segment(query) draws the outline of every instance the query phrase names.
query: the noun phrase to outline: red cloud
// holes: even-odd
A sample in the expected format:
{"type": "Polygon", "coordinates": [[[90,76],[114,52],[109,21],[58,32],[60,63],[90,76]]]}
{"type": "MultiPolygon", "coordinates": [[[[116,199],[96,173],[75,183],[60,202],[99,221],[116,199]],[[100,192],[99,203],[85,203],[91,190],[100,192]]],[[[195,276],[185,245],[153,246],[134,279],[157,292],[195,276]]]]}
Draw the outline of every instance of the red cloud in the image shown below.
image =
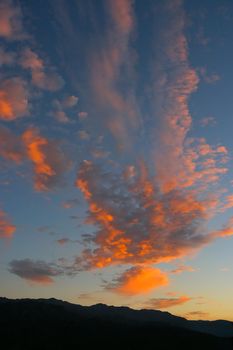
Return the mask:
{"type": "Polygon", "coordinates": [[[12,224],[10,222],[5,212],[1,210],[0,211],[0,238],[11,238],[17,227],[12,224]]]}

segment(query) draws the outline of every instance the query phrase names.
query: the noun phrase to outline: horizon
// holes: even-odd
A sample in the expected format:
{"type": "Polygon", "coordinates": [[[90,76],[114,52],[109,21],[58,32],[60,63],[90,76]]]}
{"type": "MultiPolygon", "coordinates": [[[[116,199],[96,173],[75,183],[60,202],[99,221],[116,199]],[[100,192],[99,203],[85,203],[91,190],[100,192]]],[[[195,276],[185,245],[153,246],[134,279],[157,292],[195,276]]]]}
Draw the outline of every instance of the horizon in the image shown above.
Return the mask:
{"type": "Polygon", "coordinates": [[[127,305],[116,305],[101,303],[92,304],[88,305],[84,305],[72,302],[70,302],[66,300],[58,299],[53,297],[41,298],[14,298],[0,297],[0,299],[4,299],[18,301],[30,300],[35,301],[40,301],[40,300],[44,301],[48,301],[53,300],[79,306],[86,308],[97,306],[100,305],[100,306],[118,308],[126,308],[135,311],[152,311],[164,313],[168,313],[168,314],[178,318],[183,318],[188,321],[204,321],[211,322],[220,321],[233,322],[233,321],[224,319],[215,319],[211,320],[205,319],[189,319],[179,315],[173,314],[172,312],[165,310],[154,309],[144,308],[140,309],[138,308],[134,308],[127,305]]]}
{"type": "Polygon", "coordinates": [[[85,306],[99,304],[165,311],[190,320],[233,320],[233,262],[232,258],[233,238],[233,142],[231,133],[233,108],[231,93],[233,85],[232,59],[233,5],[230,1],[207,0],[203,2],[180,0],[160,0],[143,2],[139,0],[54,0],[31,2],[24,0],[0,0],[0,269],[1,293],[8,298],[47,298],[50,294],[56,299],[85,306]]]}

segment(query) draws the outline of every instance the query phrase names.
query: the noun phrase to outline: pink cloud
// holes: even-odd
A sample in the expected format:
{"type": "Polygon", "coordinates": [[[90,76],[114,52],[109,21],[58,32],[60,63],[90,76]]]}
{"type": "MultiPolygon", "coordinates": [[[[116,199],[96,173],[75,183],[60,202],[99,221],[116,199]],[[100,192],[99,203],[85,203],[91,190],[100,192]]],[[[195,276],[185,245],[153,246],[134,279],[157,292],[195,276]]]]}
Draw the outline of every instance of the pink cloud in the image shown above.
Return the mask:
{"type": "Polygon", "coordinates": [[[21,117],[29,115],[29,93],[26,82],[22,79],[18,77],[15,77],[0,81],[0,119],[6,121],[11,121],[21,117]]]}
{"type": "Polygon", "coordinates": [[[55,91],[61,89],[64,84],[64,82],[60,75],[51,68],[46,66],[44,61],[38,56],[38,54],[33,51],[29,48],[25,48],[21,55],[20,62],[21,66],[25,69],[29,69],[31,71],[32,79],[32,83],[39,88],[44,90],[55,91]]]}
{"type": "Polygon", "coordinates": [[[2,0],[0,4],[0,37],[3,37],[4,39],[11,40],[21,40],[26,38],[26,35],[23,29],[22,20],[22,16],[21,11],[18,5],[14,1],[8,0],[2,0]]]}

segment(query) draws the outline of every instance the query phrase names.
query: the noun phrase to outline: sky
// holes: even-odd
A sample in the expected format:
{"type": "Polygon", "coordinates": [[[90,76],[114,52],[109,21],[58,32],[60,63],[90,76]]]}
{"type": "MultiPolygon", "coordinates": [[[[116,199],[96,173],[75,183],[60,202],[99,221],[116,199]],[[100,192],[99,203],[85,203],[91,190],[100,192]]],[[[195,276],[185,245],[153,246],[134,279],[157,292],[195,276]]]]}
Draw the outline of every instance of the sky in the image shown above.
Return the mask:
{"type": "Polygon", "coordinates": [[[56,298],[84,305],[103,303],[111,305],[124,305],[137,309],[158,309],[191,319],[233,319],[233,165],[233,141],[232,136],[233,118],[233,73],[232,66],[233,2],[228,0],[145,0],[61,0],[35,1],[0,0],[0,295],[10,298],[56,298]]]}

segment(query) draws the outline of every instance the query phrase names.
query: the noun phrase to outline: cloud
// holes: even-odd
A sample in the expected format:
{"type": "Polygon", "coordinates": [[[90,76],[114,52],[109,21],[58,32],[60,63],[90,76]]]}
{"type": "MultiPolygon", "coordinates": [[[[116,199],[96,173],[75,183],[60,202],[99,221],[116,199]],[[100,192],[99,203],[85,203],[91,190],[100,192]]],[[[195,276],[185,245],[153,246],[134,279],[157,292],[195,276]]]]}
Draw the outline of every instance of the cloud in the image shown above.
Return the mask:
{"type": "Polygon", "coordinates": [[[192,300],[193,299],[185,295],[184,295],[176,298],[155,298],[151,299],[146,303],[146,307],[148,308],[159,309],[165,309],[176,306],[181,305],[188,302],[192,300]]]}
{"type": "Polygon", "coordinates": [[[60,245],[64,245],[68,243],[79,243],[79,241],[78,240],[74,240],[67,238],[60,238],[62,239],[58,239],[56,242],[60,245]]]}
{"type": "Polygon", "coordinates": [[[32,83],[37,87],[44,90],[52,91],[56,91],[61,89],[64,85],[64,81],[61,76],[50,67],[47,67],[42,59],[38,55],[38,54],[33,51],[29,48],[25,48],[22,52],[19,62],[21,66],[25,69],[29,69],[31,71],[32,79],[32,83]]]}
{"type": "MultiPolygon", "coordinates": [[[[87,270],[112,266],[133,266],[132,269],[142,265],[150,267],[151,265],[170,262],[194,253],[217,238],[229,235],[233,232],[230,225],[215,232],[209,232],[208,225],[211,219],[219,213],[221,198],[221,190],[214,191],[222,176],[228,172],[227,163],[229,159],[228,150],[222,145],[211,146],[204,137],[195,138],[191,136],[192,118],[189,108],[189,99],[197,89],[199,81],[198,73],[189,65],[187,40],[184,34],[186,20],[181,1],[164,1],[161,5],[165,20],[165,30],[159,32],[158,44],[160,49],[156,55],[157,61],[153,71],[150,89],[152,110],[156,120],[151,119],[148,141],[149,151],[143,157],[143,151],[138,154],[138,143],[132,144],[135,157],[127,162],[127,156],[122,162],[120,157],[111,159],[95,158],[89,148],[89,158],[80,164],[77,175],[76,186],[81,190],[88,206],[87,214],[85,223],[97,229],[93,232],[82,237],[86,247],[75,261],[79,269],[87,270]]],[[[125,119],[124,114],[129,105],[135,113],[135,106],[122,96],[117,84],[125,54],[130,54],[130,39],[134,25],[134,19],[129,2],[123,2],[127,9],[114,9],[131,15],[130,19],[122,14],[110,12],[113,26],[105,46],[98,52],[93,63],[92,85],[95,95],[98,96],[98,111],[105,106],[103,112],[109,117],[106,125],[124,146],[125,138],[129,141],[133,124],[129,114],[125,119]],[[112,51],[112,37],[117,42],[116,51],[112,51]]],[[[171,272],[178,273],[187,270],[191,271],[190,267],[181,266],[171,272]]],[[[107,138],[102,138],[101,148],[108,147],[107,138]]]]}
{"type": "Polygon", "coordinates": [[[121,276],[114,280],[115,281],[108,286],[107,285],[107,289],[118,292],[118,293],[126,295],[134,295],[148,293],[155,289],[159,287],[166,286],[168,283],[168,278],[166,274],[157,268],[154,268],[146,266],[134,266],[124,272],[121,276]]]}
{"type": "Polygon", "coordinates": [[[71,122],[69,118],[65,112],[61,110],[56,110],[58,111],[55,111],[52,113],[57,121],[60,123],[66,124],[71,122]]]}
{"type": "Polygon", "coordinates": [[[71,121],[64,110],[65,109],[74,107],[77,103],[79,98],[73,95],[71,95],[66,97],[62,100],[61,101],[57,99],[53,101],[53,107],[56,109],[50,113],[53,115],[57,121],[64,124],[66,123],[70,123],[71,121]]]}
{"type": "Polygon", "coordinates": [[[4,121],[11,121],[21,117],[29,115],[29,93],[26,82],[22,79],[18,77],[15,77],[0,81],[0,119],[4,121]]]}
{"type": "Polygon", "coordinates": [[[94,243],[96,247],[91,250],[85,250],[83,258],[86,268],[102,267],[114,264],[131,263],[154,263],[167,262],[186,255],[200,248],[215,238],[208,234],[204,229],[204,225],[211,207],[211,198],[199,198],[192,189],[184,191],[174,190],[164,194],[159,191],[156,185],[149,180],[146,167],[136,168],[137,176],[126,179],[124,173],[114,173],[113,169],[106,170],[90,161],[85,161],[80,165],[76,184],[84,194],[89,206],[86,222],[97,226],[97,230],[94,234],[89,236],[89,243],[94,243]]]}
{"type": "Polygon", "coordinates": [[[223,237],[228,237],[233,235],[233,217],[231,217],[226,224],[225,224],[218,230],[212,233],[212,236],[216,238],[223,237]]]}
{"type": "Polygon", "coordinates": [[[2,126],[0,128],[0,156],[6,159],[7,160],[12,161],[17,163],[21,163],[24,157],[24,150],[23,146],[21,142],[20,136],[18,136],[12,133],[9,129],[2,126]]]}
{"type": "Polygon", "coordinates": [[[58,141],[48,139],[40,134],[38,129],[34,127],[29,128],[20,135],[16,135],[7,128],[3,127],[0,127],[0,156],[9,161],[17,163],[22,163],[28,160],[32,163],[34,175],[34,188],[38,191],[46,191],[54,189],[63,183],[63,175],[70,169],[71,163],[67,158],[63,152],[58,141]]]}
{"type": "Polygon", "coordinates": [[[194,268],[190,266],[181,265],[176,268],[170,271],[170,273],[175,274],[179,274],[185,272],[194,272],[197,270],[195,269],[194,268]]]}
{"type": "Polygon", "coordinates": [[[81,202],[77,199],[71,199],[69,200],[68,200],[62,203],[63,208],[68,209],[78,206],[80,203],[81,202]]]}
{"type": "Polygon", "coordinates": [[[76,104],[77,106],[78,101],[78,97],[73,95],[70,95],[63,99],[61,103],[64,108],[71,108],[75,106],[76,104]]]}
{"type": "Polygon", "coordinates": [[[18,5],[15,1],[7,0],[2,0],[0,3],[0,37],[1,37],[8,40],[21,40],[26,38],[27,37],[23,29],[22,22],[22,16],[21,11],[18,5]]]}
{"type": "Polygon", "coordinates": [[[69,243],[71,240],[68,238],[61,238],[63,239],[58,239],[57,242],[59,245],[63,245],[69,243]]]}
{"type": "Polygon", "coordinates": [[[87,118],[88,114],[87,112],[81,111],[83,112],[79,112],[78,115],[80,119],[81,120],[85,120],[87,118]]]}
{"type": "Polygon", "coordinates": [[[207,68],[202,67],[198,69],[200,70],[199,71],[200,75],[204,81],[205,83],[210,84],[214,84],[222,78],[217,74],[215,73],[208,73],[206,69],[207,68]]]}
{"type": "Polygon", "coordinates": [[[26,149],[26,153],[29,160],[33,163],[34,177],[34,188],[38,191],[47,191],[55,188],[61,183],[63,175],[69,168],[70,164],[65,157],[65,156],[59,147],[59,143],[55,141],[48,139],[40,135],[38,129],[34,128],[29,128],[23,133],[22,138],[23,143],[26,149]]]}
{"type": "Polygon", "coordinates": [[[85,140],[85,141],[90,139],[90,134],[85,130],[81,130],[78,132],[78,136],[81,140],[85,140]]]}
{"type": "Polygon", "coordinates": [[[63,274],[63,271],[53,264],[49,264],[43,261],[37,260],[39,261],[34,261],[30,259],[24,259],[22,260],[12,260],[9,264],[9,270],[11,273],[16,275],[23,279],[37,284],[46,285],[53,283],[54,281],[53,277],[59,276],[59,275],[63,274]]]}
{"type": "Polygon", "coordinates": [[[202,119],[201,118],[200,125],[203,127],[208,126],[208,125],[212,126],[216,125],[216,119],[213,117],[206,117],[202,119]]]}
{"type": "Polygon", "coordinates": [[[192,311],[185,314],[186,317],[193,319],[207,319],[209,318],[209,314],[208,312],[204,312],[199,310],[194,310],[196,311],[192,311]]]}
{"type": "Polygon", "coordinates": [[[15,54],[16,53],[12,52],[5,51],[3,47],[0,47],[0,66],[7,65],[12,65],[14,63],[15,59],[15,54]]]}
{"type": "Polygon", "coordinates": [[[0,210],[0,238],[11,238],[14,233],[16,229],[16,226],[12,224],[4,211],[0,210]]]}
{"type": "Polygon", "coordinates": [[[89,55],[90,59],[90,84],[93,96],[93,101],[98,112],[98,127],[101,125],[111,133],[115,140],[118,148],[122,149],[126,149],[130,148],[131,139],[139,126],[140,122],[136,100],[136,96],[133,86],[134,77],[133,68],[133,57],[131,44],[132,34],[135,26],[134,22],[133,3],[129,0],[121,0],[117,1],[112,0],[105,2],[107,17],[107,29],[97,42],[98,46],[98,50],[91,51],[89,55]],[[125,85],[123,92],[118,86],[124,83],[125,85]],[[131,62],[129,66],[128,62],[131,62]]]}

